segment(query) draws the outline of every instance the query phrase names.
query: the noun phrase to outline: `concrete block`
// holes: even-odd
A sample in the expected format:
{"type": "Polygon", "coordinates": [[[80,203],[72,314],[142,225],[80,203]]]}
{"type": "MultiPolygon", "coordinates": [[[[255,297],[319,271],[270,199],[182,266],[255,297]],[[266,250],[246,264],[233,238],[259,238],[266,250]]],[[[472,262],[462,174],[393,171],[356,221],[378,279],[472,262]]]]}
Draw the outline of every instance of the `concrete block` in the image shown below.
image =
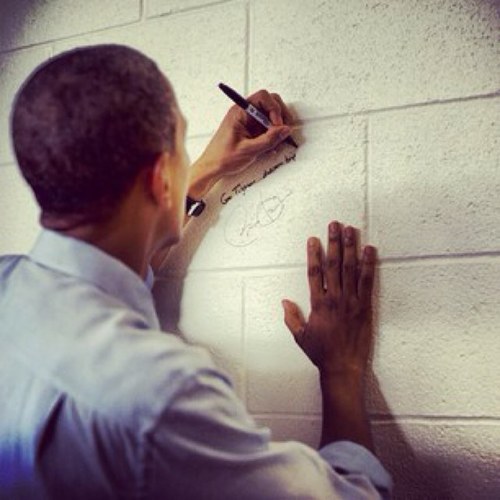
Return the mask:
{"type": "Polygon", "coordinates": [[[180,276],[171,276],[157,280],[153,291],[158,314],[163,330],[181,335],[187,342],[206,347],[210,352],[215,362],[220,369],[229,375],[234,384],[235,392],[244,399],[244,368],[242,348],[242,279],[235,274],[213,273],[192,273],[186,277],[180,276]]]}
{"type": "Polygon", "coordinates": [[[297,104],[302,116],[321,116],[487,93],[497,91],[500,73],[500,60],[496,35],[500,22],[495,2],[470,2],[466,0],[380,2],[360,0],[343,1],[297,0],[281,0],[277,1],[257,0],[253,5],[250,40],[250,88],[265,87],[278,89],[289,100],[297,104]]]}
{"type": "Polygon", "coordinates": [[[119,25],[138,21],[140,17],[140,0],[114,0],[103,2],[99,0],[88,0],[84,2],[73,0],[55,0],[39,2],[34,2],[30,0],[3,0],[0,9],[0,15],[2,28],[0,38],[0,51],[35,44],[119,25]]]}
{"type": "Polygon", "coordinates": [[[14,98],[16,93],[23,82],[35,67],[49,57],[49,48],[36,48],[9,54],[0,55],[0,101],[2,104],[0,107],[0,164],[11,163],[15,160],[11,145],[10,134],[10,121],[9,119],[14,98]]]}
{"type": "Polygon", "coordinates": [[[499,145],[500,129],[500,99],[473,101],[385,113],[370,117],[369,136],[369,233],[373,244],[379,246],[382,257],[479,252],[500,250],[500,151],[499,145]]]}
{"type": "Polygon", "coordinates": [[[181,11],[193,9],[200,7],[207,6],[219,3],[223,3],[224,0],[200,0],[149,0],[147,4],[147,16],[151,17],[176,13],[181,11]]]}
{"type": "Polygon", "coordinates": [[[500,426],[498,422],[473,421],[469,422],[403,422],[375,424],[373,433],[381,461],[392,475],[395,485],[393,500],[439,500],[443,499],[464,500],[493,500],[498,498],[500,490],[500,477],[498,473],[500,462],[498,447],[500,440],[500,426]]]}
{"type": "Polygon", "coordinates": [[[301,308],[306,317],[309,311],[309,301],[306,272],[305,268],[278,271],[270,275],[245,278],[245,315],[244,319],[245,337],[245,352],[247,372],[247,404],[250,411],[257,414],[262,413],[321,414],[321,405],[318,371],[297,345],[283,320],[282,299],[287,298],[296,302],[301,308]]]}
{"type": "Polygon", "coordinates": [[[189,12],[180,16],[168,16],[138,24],[73,39],[54,45],[57,53],[77,46],[107,43],[116,43],[128,45],[142,51],[157,62],[174,87],[180,108],[188,120],[188,135],[197,135],[209,133],[215,129],[232,103],[217,87],[219,81],[224,81],[243,92],[244,88],[245,58],[245,37],[246,13],[243,4],[222,5],[206,10],[189,12]]]}
{"type": "Polygon", "coordinates": [[[369,405],[373,413],[392,413],[396,415],[413,415],[500,416],[500,397],[498,391],[500,379],[500,344],[498,340],[500,281],[500,258],[488,260],[458,260],[439,264],[422,262],[409,265],[387,265],[382,267],[381,276],[379,329],[375,344],[374,369],[378,382],[370,384],[369,405]]]}
{"type": "Polygon", "coordinates": [[[262,416],[258,415],[254,417],[258,424],[271,430],[272,440],[280,442],[285,441],[297,441],[305,444],[314,449],[318,449],[321,435],[321,418],[313,417],[301,417],[277,416],[268,415],[262,416]]]}
{"type": "Polygon", "coordinates": [[[191,222],[186,230],[183,242],[175,248],[170,257],[170,262],[174,267],[196,269],[263,266],[301,263],[305,262],[305,244],[308,236],[325,234],[328,222],[335,218],[359,226],[364,224],[364,192],[365,182],[364,161],[365,123],[358,119],[346,119],[305,126],[303,130],[305,142],[298,150],[286,145],[279,148],[277,152],[269,154],[242,175],[224,180],[207,197],[207,210],[201,217],[191,222]]]}
{"type": "Polygon", "coordinates": [[[29,252],[37,236],[40,229],[38,222],[38,218],[39,212],[38,207],[30,189],[15,166],[14,165],[0,167],[0,212],[1,216],[0,221],[0,255],[7,254],[16,254],[29,252]]]}

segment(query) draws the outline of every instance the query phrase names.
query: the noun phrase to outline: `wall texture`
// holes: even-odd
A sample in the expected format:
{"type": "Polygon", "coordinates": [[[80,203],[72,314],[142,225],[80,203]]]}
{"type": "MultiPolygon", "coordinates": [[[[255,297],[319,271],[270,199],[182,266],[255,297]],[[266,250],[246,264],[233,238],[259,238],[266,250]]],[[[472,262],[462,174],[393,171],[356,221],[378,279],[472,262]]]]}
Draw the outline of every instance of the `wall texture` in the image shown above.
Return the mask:
{"type": "Polygon", "coordinates": [[[300,147],[294,160],[290,148],[275,152],[244,177],[227,181],[210,196],[208,213],[188,227],[185,239],[168,257],[154,292],[163,327],[207,346],[234,381],[236,389],[258,421],[272,429],[276,439],[298,439],[316,447],[319,438],[320,404],[316,373],[297,348],[283,324],[280,300],[286,297],[299,301],[306,312],[305,241],[309,235],[325,236],[327,223],[334,218],[361,228],[363,240],[379,247],[381,257],[377,335],[368,400],[380,456],[396,479],[396,499],[500,499],[500,146],[500,3],[496,0],[244,0],[224,1],[198,0],[53,0],[49,1],[3,0],[0,6],[0,253],[27,252],[37,234],[37,208],[16,170],[8,139],[8,112],[15,90],[35,65],[52,55],[77,45],[113,42],[133,45],[155,58],[172,82],[189,123],[188,148],[192,157],[199,154],[230,104],[215,86],[221,80],[248,94],[263,87],[280,93],[301,119],[300,147]],[[280,163],[280,168],[245,190],[244,185],[263,176],[263,170],[280,163]]]}

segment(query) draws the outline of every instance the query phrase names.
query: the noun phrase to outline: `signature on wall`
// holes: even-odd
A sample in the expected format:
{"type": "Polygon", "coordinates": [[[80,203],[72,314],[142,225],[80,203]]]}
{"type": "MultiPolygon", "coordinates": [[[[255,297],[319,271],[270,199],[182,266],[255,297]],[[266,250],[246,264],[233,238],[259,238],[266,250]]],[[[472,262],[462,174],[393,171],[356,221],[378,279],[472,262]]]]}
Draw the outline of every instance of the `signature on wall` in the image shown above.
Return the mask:
{"type": "MultiPolygon", "coordinates": [[[[282,215],[285,208],[285,201],[293,194],[292,190],[288,189],[283,193],[264,197],[262,191],[259,192],[260,201],[253,207],[246,207],[242,205],[237,206],[229,215],[224,226],[224,238],[227,243],[234,247],[244,247],[250,245],[256,241],[263,229],[275,223],[282,215]]],[[[240,194],[245,195],[246,190],[255,184],[260,179],[257,178],[243,184],[238,182],[229,192],[223,192],[220,198],[220,202],[224,205],[240,194]]],[[[262,179],[270,175],[283,165],[295,160],[297,154],[292,154],[279,163],[264,170],[260,178],[262,179]]]]}
{"type": "Polygon", "coordinates": [[[283,213],[285,206],[285,201],[294,193],[289,188],[283,195],[272,195],[264,198],[260,191],[260,200],[253,209],[249,209],[244,206],[240,205],[232,212],[226,222],[224,229],[224,237],[226,242],[233,247],[242,247],[250,245],[258,239],[259,235],[264,228],[273,224],[280,218],[283,213]]]}

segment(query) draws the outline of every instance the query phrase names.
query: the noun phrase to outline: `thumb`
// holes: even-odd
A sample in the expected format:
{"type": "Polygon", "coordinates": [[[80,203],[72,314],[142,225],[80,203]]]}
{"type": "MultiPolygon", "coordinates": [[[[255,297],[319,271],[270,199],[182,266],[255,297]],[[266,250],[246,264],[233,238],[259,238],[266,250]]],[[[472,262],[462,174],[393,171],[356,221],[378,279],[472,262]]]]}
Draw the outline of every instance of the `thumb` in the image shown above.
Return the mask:
{"type": "Polygon", "coordinates": [[[298,343],[304,331],[305,325],[305,321],[302,313],[299,308],[295,303],[285,299],[281,301],[284,311],[284,321],[286,325],[294,337],[298,343]]]}
{"type": "Polygon", "coordinates": [[[247,140],[246,148],[253,153],[257,155],[276,147],[290,135],[291,129],[287,126],[272,126],[264,133],[255,138],[247,140]]]}

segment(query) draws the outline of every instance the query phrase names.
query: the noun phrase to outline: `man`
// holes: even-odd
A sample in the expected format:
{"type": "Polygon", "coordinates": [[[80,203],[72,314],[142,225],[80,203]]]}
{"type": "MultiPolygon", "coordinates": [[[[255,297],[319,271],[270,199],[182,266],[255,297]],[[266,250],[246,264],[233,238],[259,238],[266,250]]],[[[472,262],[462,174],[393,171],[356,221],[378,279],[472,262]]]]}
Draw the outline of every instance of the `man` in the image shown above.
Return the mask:
{"type": "Polygon", "coordinates": [[[186,193],[191,200],[200,200],[221,177],[242,171],[265,151],[277,147],[290,133],[288,110],[278,95],[260,91],[248,99],[268,112],[273,125],[265,134],[240,110],[233,106],[200,159],[188,171],[184,143],[186,125],[169,83],[152,61],[131,48],[111,45],[77,49],[54,58],[35,70],[19,91],[12,113],[12,137],[18,163],[40,206],[43,230],[29,256],[4,256],[0,261],[0,337],[2,348],[0,368],[0,498],[59,499],[165,498],[184,499],[376,498],[389,496],[390,478],[375,457],[363,398],[364,378],[371,340],[371,298],[375,258],[374,249],[368,246],[358,263],[355,230],[331,223],[326,263],[322,261],[319,239],[311,238],[307,247],[312,311],[306,322],[295,304],[284,300],[285,321],[301,348],[319,369],[324,405],[323,433],[319,453],[299,443],[272,443],[267,430],[258,428],[204,350],[184,344],[179,338],[160,332],[149,288],[151,284],[150,262],[166,248],[179,242],[185,220],[186,193]]]}

